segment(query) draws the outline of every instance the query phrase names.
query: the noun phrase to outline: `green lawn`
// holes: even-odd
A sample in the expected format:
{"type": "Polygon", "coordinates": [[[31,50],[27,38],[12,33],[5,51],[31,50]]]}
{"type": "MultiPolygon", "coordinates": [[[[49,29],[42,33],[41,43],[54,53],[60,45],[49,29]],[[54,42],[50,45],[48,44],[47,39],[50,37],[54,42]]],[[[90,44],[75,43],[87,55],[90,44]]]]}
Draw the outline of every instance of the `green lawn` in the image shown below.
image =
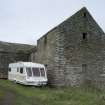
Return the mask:
{"type": "Polygon", "coordinates": [[[17,84],[14,83],[6,80],[0,80],[0,86],[4,87],[6,91],[5,92],[4,90],[3,92],[1,88],[0,89],[0,96],[1,98],[5,96],[7,91],[8,91],[14,92],[12,93],[15,94],[14,101],[14,105],[105,105],[105,91],[101,91],[97,89],[89,88],[58,88],[41,87],[24,86],[17,84]]]}

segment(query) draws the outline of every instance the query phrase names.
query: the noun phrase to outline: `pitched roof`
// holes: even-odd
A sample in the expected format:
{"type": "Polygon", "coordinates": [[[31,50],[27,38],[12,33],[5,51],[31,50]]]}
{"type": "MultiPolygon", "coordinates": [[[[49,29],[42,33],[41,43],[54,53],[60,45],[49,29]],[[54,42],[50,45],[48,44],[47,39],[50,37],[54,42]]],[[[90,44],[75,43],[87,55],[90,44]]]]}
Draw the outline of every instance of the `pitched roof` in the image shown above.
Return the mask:
{"type": "Polygon", "coordinates": [[[64,25],[69,22],[73,22],[71,21],[75,19],[73,18],[77,18],[76,17],[81,15],[83,13],[87,13],[91,18],[94,23],[94,24],[100,32],[104,34],[104,31],[102,29],[97,23],[90,13],[86,7],[84,7],[82,8],[74,14],[65,20],[57,26],[55,27],[49,31],[39,39],[39,40],[50,33],[51,32],[57,29],[61,26],[64,25]]]}

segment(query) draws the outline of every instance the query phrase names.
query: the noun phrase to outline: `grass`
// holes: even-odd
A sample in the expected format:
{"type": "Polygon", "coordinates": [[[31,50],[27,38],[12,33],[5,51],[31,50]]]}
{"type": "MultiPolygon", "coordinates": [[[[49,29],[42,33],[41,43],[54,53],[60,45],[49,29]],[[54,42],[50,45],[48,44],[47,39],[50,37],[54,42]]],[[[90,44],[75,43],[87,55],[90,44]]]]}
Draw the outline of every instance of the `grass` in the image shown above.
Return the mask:
{"type": "MultiPolygon", "coordinates": [[[[7,80],[0,80],[0,85],[1,85],[6,88],[8,88],[8,90],[13,91],[14,94],[15,92],[15,104],[13,105],[105,105],[105,91],[101,91],[97,89],[91,88],[85,88],[87,87],[83,88],[84,87],[78,88],[57,88],[41,87],[37,87],[25,86],[17,84],[14,83],[7,80]]],[[[0,93],[1,94],[3,92],[0,93]]],[[[0,90],[1,91],[1,88],[0,90]]]]}
{"type": "Polygon", "coordinates": [[[4,96],[5,92],[1,90],[0,91],[0,100],[2,100],[4,96]]]}

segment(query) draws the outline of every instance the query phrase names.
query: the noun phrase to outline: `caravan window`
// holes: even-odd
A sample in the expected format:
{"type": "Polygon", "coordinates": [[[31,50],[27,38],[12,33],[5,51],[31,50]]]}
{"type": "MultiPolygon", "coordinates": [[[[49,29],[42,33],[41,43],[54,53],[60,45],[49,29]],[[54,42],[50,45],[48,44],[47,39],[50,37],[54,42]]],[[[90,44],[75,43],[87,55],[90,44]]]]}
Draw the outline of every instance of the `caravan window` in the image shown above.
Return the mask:
{"type": "Polygon", "coordinates": [[[44,68],[40,68],[41,76],[45,77],[45,73],[44,68]]]}
{"type": "Polygon", "coordinates": [[[30,77],[32,76],[32,73],[31,68],[26,68],[27,75],[30,77]]]}
{"type": "Polygon", "coordinates": [[[33,76],[40,76],[40,73],[39,68],[32,68],[33,74],[33,76]]]}
{"type": "Polygon", "coordinates": [[[20,72],[22,75],[23,72],[23,68],[20,68],[20,72]]]}

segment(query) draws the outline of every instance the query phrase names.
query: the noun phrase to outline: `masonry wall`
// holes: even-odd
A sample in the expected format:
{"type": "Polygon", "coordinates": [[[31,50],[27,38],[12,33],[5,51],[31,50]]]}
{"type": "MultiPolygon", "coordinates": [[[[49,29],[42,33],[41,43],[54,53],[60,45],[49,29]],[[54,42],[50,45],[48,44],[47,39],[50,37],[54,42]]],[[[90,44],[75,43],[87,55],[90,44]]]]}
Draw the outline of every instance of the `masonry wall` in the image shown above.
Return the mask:
{"type": "Polygon", "coordinates": [[[103,66],[105,59],[105,53],[103,52],[104,44],[103,38],[102,38],[104,34],[103,32],[91,16],[85,9],[81,11],[80,11],[73,16],[65,22],[59,26],[60,30],[64,30],[63,31],[61,34],[63,33],[64,37],[64,41],[62,41],[64,50],[64,57],[65,57],[64,61],[66,62],[64,66],[65,66],[65,85],[67,86],[71,85],[70,86],[91,85],[99,85],[100,76],[103,72],[103,66]],[[83,33],[87,34],[85,39],[83,39],[83,33]],[[85,14],[86,16],[83,15],[85,14]]]}
{"type": "Polygon", "coordinates": [[[103,87],[105,84],[104,79],[105,81],[105,74],[104,76],[105,70],[105,42],[105,35],[101,28],[98,25],[87,10],[86,8],[82,8],[80,11],[75,14],[70,18],[69,18],[58,26],[49,32],[44,36],[38,40],[37,53],[37,58],[36,62],[47,64],[48,74],[49,83],[53,85],[60,86],[72,86],[89,85],[93,85],[99,87],[103,87]]]}
{"type": "Polygon", "coordinates": [[[53,28],[55,29],[53,30],[52,31],[48,33],[44,36],[38,40],[37,45],[37,51],[36,58],[36,62],[44,64],[47,68],[48,80],[49,84],[52,85],[56,85],[57,83],[57,76],[58,76],[56,72],[59,71],[55,69],[56,67],[56,59],[58,59],[56,55],[56,50],[57,50],[56,48],[58,41],[57,42],[58,38],[57,39],[59,32],[57,28],[53,28]]]}
{"type": "Polygon", "coordinates": [[[0,78],[7,78],[8,72],[8,64],[11,62],[13,62],[13,59],[12,59],[14,55],[15,54],[12,54],[3,52],[1,53],[0,54],[0,78]]]}
{"type": "Polygon", "coordinates": [[[5,78],[5,80],[8,76],[8,69],[9,63],[13,63],[19,61],[29,61],[28,56],[29,55],[24,55],[25,59],[24,58],[19,55],[21,54],[17,54],[13,52],[0,52],[0,78],[5,78]]]}
{"type": "Polygon", "coordinates": [[[28,45],[24,44],[11,43],[3,42],[0,41],[0,78],[7,78],[8,76],[8,69],[9,63],[13,63],[19,61],[29,61],[29,59],[31,48],[32,50],[35,46],[28,45]]]}

